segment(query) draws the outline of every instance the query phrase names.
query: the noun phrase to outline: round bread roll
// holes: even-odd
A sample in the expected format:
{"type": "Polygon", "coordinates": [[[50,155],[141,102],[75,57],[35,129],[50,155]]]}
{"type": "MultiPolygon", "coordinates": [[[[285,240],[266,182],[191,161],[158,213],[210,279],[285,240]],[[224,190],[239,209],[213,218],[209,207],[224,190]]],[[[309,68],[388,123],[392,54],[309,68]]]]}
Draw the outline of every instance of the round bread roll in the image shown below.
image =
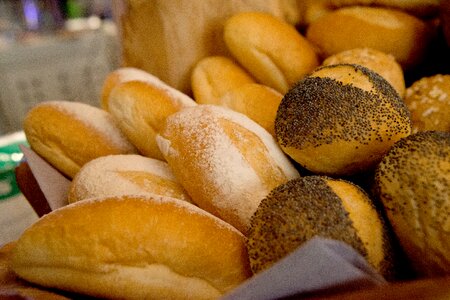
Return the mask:
{"type": "Polygon", "coordinates": [[[276,143],[273,137],[256,123],[243,114],[222,107],[211,105],[199,105],[195,107],[186,108],[168,117],[164,126],[157,137],[157,141],[164,156],[175,175],[197,205],[229,223],[245,234],[249,226],[250,218],[263,198],[276,186],[290,179],[298,177],[298,173],[276,143]]]}
{"type": "Polygon", "coordinates": [[[414,134],[397,142],[385,156],[378,167],[375,175],[376,189],[385,208],[392,227],[412,264],[420,275],[432,276],[450,274],[450,181],[450,133],[446,132],[427,131],[414,134]]]}
{"type": "Polygon", "coordinates": [[[27,114],[24,120],[23,129],[27,139],[32,149],[57,169],[72,179],[82,166],[91,160],[102,156],[114,154],[126,154],[137,153],[136,149],[123,134],[110,114],[101,109],[84,103],[64,101],[46,101],[34,106],[27,114]]]}
{"type": "Polygon", "coordinates": [[[264,128],[273,136],[275,136],[274,127],[274,123],[278,107],[283,97],[283,95],[277,91],[267,86],[255,83],[248,83],[235,88],[224,94],[220,101],[220,105],[226,107],[244,114],[264,128]]]}
{"type": "Polygon", "coordinates": [[[243,67],[244,67],[261,83],[271,87],[284,94],[292,85],[318,66],[318,58],[313,48],[307,40],[291,25],[271,15],[257,12],[246,12],[237,14],[228,19],[224,26],[224,39],[227,46],[231,53],[243,67]]]}
{"type": "Polygon", "coordinates": [[[170,115],[184,107],[193,106],[197,104],[191,98],[179,97],[180,93],[174,93],[170,90],[161,87],[157,84],[154,84],[147,81],[129,81],[117,85],[111,92],[109,98],[108,107],[109,111],[114,118],[121,129],[128,138],[136,147],[142,155],[160,160],[164,159],[155,141],[155,137],[166,117],[170,115]]]}
{"type": "Polygon", "coordinates": [[[268,268],[273,264],[293,251],[298,247],[315,236],[320,236],[342,241],[348,244],[364,256],[371,265],[384,276],[390,278],[394,273],[393,249],[386,225],[382,218],[365,192],[357,186],[347,181],[334,179],[322,176],[307,176],[292,180],[275,188],[261,203],[251,220],[251,226],[249,231],[247,245],[252,272],[257,273],[268,268]]]}
{"type": "Polygon", "coordinates": [[[406,91],[406,95],[404,100],[411,113],[412,125],[413,132],[424,131],[429,130],[446,131],[450,132],[450,75],[437,74],[429,77],[425,77],[413,83],[406,91]]]}
{"type": "Polygon", "coordinates": [[[220,98],[227,92],[244,84],[250,83],[254,83],[255,81],[244,69],[232,60],[223,56],[211,56],[200,60],[195,66],[192,72],[191,78],[192,92],[197,103],[202,104],[220,104],[220,98]]]}
{"type": "Polygon", "coordinates": [[[68,202],[71,203],[91,198],[100,197],[142,194],[149,194],[170,197],[191,202],[190,198],[174,176],[166,162],[153,159],[138,155],[128,154],[130,155],[111,155],[98,158],[91,161],[84,165],[73,179],[70,185],[68,193],[68,202]]]}
{"type": "Polygon", "coordinates": [[[311,171],[319,174],[336,175],[350,175],[371,170],[379,162],[381,158],[396,141],[410,134],[411,128],[409,112],[399,95],[387,81],[373,71],[359,65],[349,65],[344,64],[323,67],[318,69],[291,89],[284,97],[278,109],[275,124],[275,132],[279,144],[284,151],[302,166],[311,171]]]}
{"type": "Polygon", "coordinates": [[[26,280],[39,285],[96,297],[123,299],[214,299],[229,291],[248,278],[251,274],[243,235],[230,225],[189,203],[168,197],[146,196],[125,196],[117,197],[96,198],[71,204],[46,215],[25,231],[18,241],[12,255],[12,269],[17,275],[26,280]]]}
{"type": "Polygon", "coordinates": [[[377,73],[389,82],[399,94],[401,98],[404,97],[405,89],[405,82],[403,70],[393,56],[377,50],[368,48],[355,48],[338,53],[327,58],[321,64],[325,66],[339,64],[358,64],[372,70],[377,73]]]}
{"type": "Polygon", "coordinates": [[[430,29],[425,22],[409,14],[396,10],[384,8],[354,6],[356,7],[347,7],[338,9],[320,18],[311,24],[307,29],[306,38],[320,50],[322,57],[327,57],[349,49],[366,47],[378,50],[388,54],[392,54],[395,58],[403,67],[408,69],[419,63],[423,58],[426,52],[426,49],[431,39],[431,33],[430,29]]]}

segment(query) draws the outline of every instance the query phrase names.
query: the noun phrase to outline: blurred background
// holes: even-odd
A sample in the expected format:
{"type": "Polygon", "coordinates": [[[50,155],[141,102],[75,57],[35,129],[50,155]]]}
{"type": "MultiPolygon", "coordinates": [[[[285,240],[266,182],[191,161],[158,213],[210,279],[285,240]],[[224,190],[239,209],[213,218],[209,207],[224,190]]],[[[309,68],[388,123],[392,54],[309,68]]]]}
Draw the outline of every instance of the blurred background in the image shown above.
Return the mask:
{"type": "Polygon", "coordinates": [[[119,53],[117,29],[113,21],[113,0],[0,0],[0,135],[21,130],[23,117],[30,107],[38,102],[46,100],[64,100],[84,102],[98,106],[98,99],[103,80],[109,72],[118,66],[119,53]]]}

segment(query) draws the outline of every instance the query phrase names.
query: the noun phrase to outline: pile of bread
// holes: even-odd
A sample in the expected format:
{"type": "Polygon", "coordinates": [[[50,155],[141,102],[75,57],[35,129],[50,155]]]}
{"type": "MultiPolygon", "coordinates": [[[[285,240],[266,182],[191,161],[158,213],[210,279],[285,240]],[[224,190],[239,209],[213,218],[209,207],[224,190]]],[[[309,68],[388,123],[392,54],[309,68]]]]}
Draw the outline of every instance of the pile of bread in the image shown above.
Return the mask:
{"type": "MultiPolygon", "coordinates": [[[[422,78],[406,87],[404,74],[425,60],[428,46],[442,27],[436,16],[439,1],[303,1],[304,7],[296,6],[303,18],[294,21],[259,10],[234,11],[219,24],[226,55],[205,55],[189,68],[189,88],[168,82],[131,59],[130,44],[123,40],[127,65],[112,72],[105,81],[99,107],[69,101],[45,101],[32,108],[24,121],[24,130],[31,148],[71,181],[67,205],[44,216],[27,230],[11,248],[11,267],[16,276],[39,286],[103,298],[213,299],[221,297],[255,274],[268,268],[315,235],[345,241],[361,254],[385,279],[398,281],[411,267],[417,277],[450,275],[450,75],[440,74],[422,78]]],[[[145,11],[144,1],[130,1],[130,14],[145,11]]],[[[125,30],[135,19],[125,19],[125,30]]]]}

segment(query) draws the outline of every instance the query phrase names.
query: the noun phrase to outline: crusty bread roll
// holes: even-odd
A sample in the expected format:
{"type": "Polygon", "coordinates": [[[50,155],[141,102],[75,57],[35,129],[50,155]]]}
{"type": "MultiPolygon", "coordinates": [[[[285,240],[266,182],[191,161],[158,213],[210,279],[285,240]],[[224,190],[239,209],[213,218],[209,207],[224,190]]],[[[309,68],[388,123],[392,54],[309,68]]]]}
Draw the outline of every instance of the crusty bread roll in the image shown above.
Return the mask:
{"type": "Polygon", "coordinates": [[[146,156],[161,160],[165,160],[156,144],[155,137],[166,117],[170,115],[184,107],[197,105],[190,97],[189,97],[166,86],[156,78],[154,82],[146,81],[132,81],[124,82],[116,86],[110,93],[108,101],[108,110],[117,122],[118,125],[131,142],[136,146],[140,153],[146,156]]]}
{"type": "Polygon", "coordinates": [[[275,137],[274,124],[278,107],[283,97],[283,95],[277,91],[267,86],[255,83],[249,83],[235,88],[223,95],[220,101],[219,105],[226,107],[244,114],[264,128],[275,137]]]}
{"type": "Polygon", "coordinates": [[[210,56],[199,61],[194,67],[191,77],[192,90],[194,98],[198,104],[220,104],[220,98],[230,90],[238,87],[244,84],[250,83],[254,83],[255,81],[244,69],[230,58],[223,56],[210,56]]]}
{"type": "Polygon", "coordinates": [[[107,111],[109,110],[109,96],[114,87],[122,83],[132,81],[139,81],[147,83],[154,87],[162,90],[173,97],[176,101],[188,106],[191,105],[193,100],[188,96],[173,88],[155,76],[149,73],[139,69],[130,67],[122,67],[115,70],[108,74],[104,81],[102,88],[101,101],[101,107],[107,111]]]}
{"type": "Polygon", "coordinates": [[[299,13],[296,0],[190,0],[177,0],[173,1],[159,0],[146,1],[138,0],[123,0],[123,11],[118,11],[118,17],[122,48],[123,65],[142,69],[158,77],[171,86],[186,94],[190,94],[190,76],[193,66],[201,59],[208,56],[229,54],[222,37],[223,25],[226,19],[239,12],[246,11],[259,11],[269,13],[294,24],[298,21],[299,13]]]}
{"type": "Polygon", "coordinates": [[[405,89],[405,82],[403,70],[399,64],[392,55],[374,49],[366,48],[356,48],[337,53],[328,57],[321,64],[325,66],[337,64],[359,64],[374,71],[384,78],[392,85],[402,98],[404,97],[405,89]]]}
{"type": "Polygon", "coordinates": [[[98,158],[91,161],[84,165],[73,179],[70,185],[68,193],[68,202],[70,203],[96,197],[119,196],[133,194],[148,194],[171,197],[190,202],[190,198],[173,174],[166,162],[137,155],[129,154],[131,155],[111,155],[98,158]]]}
{"type": "Polygon", "coordinates": [[[279,144],[284,151],[302,166],[315,173],[330,175],[349,175],[369,171],[374,168],[381,158],[396,141],[410,134],[411,128],[409,111],[398,94],[388,82],[376,73],[360,65],[341,64],[322,67],[318,69],[291,89],[284,97],[278,109],[275,124],[275,132],[279,144]]]}
{"type": "Polygon", "coordinates": [[[271,87],[284,94],[291,86],[318,66],[318,58],[313,48],[307,40],[297,31],[295,27],[269,14],[254,12],[246,12],[237,14],[228,19],[224,26],[224,40],[233,57],[251,74],[261,83],[271,87]]]}
{"type": "Polygon", "coordinates": [[[40,103],[32,108],[25,117],[23,127],[26,137],[32,149],[65,175],[72,178],[86,162],[99,157],[112,154],[125,154],[136,153],[136,149],[124,135],[111,115],[99,108],[84,103],[64,101],[46,101],[40,103]]]}
{"type": "Polygon", "coordinates": [[[353,7],[347,7],[338,9],[316,20],[308,26],[306,35],[307,39],[319,49],[322,57],[325,58],[329,56],[349,49],[366,47],[382,51],[388,54],[392,54],[402,67],[408,69],[420,63],[426,53],[426,49],[432,37],[431,30],[429,26],[423,21],[413,16],[398,10],[383,8],[355,6],[353,7]]]}
{"type": "Polygon", "coordinates": [[[431,18],[437,15],[439,10],[439,4],[440,0],[303,0],[299,3],[300,19],[303,26],[306,26],[323,16],[339,8],[351,6],[364,6],[381,7],[401,10],[407,13],[423,18],[431,18]]]}
{"type": "Polygon", "coordinates": [[[359,187],[347,181],[320,176],[306,176],[301,178],[292,180],[275,188],[261,203],[251,220],[251,225],[248,236],[248,247],[250,263],[253,272],[257,273],[269,267],[307,241],[316,236],[340,240],[350,245],[357,251],[366,258],[369,263],[384,276],[391,279],[395,275],[394,260],[394,248],[385,222],[366,193],[359,187]]]}
{"type": "Polygon", "coordinates": [[[450,132],[450,75],[437,74],[432,76],[422,78],[414,82],[406,91],[406,95],[404,100],[411,113],[412,125],[413,132],[432,130],[445,131],[450,132]]]}
{"type": "Polygon", "coordinates": [[[426,131],[413,134],[397,142],[383,158],[377,169],[375,176],[376,190],[384,206],[393,229],[416,271],[422,276],[450,275],[450,224],[449,220],[450,204],[450,132],[426,131]]]}
{"type": "Polygon", "coordinates": [[[195,107],[186,108],[168,117],[164,126],[157,137],[158,144],[169,165],[180,182],[197,205],[231,224],[245,234],[249,225],[250,218],[256,209],[259,203],[272,188],[288,180],[300,176],[280,149],[271,135],[256,123],[243,114],[219,106],[209,105],[199,105],[195,107]]]}
{"type": "Polygon", "coordinates": [[[215,299],[232,289],[250,276],[247,252],[245,246],[245,238],[233,227],[190,203],[166,197],[148,196],[125,196],[100,198],[77,202],[56,210],[45,216],[25,231],[17,242],[12,255],[12,269],[20,277],[35,284],[102,298],[143,299],[215,299]]]}

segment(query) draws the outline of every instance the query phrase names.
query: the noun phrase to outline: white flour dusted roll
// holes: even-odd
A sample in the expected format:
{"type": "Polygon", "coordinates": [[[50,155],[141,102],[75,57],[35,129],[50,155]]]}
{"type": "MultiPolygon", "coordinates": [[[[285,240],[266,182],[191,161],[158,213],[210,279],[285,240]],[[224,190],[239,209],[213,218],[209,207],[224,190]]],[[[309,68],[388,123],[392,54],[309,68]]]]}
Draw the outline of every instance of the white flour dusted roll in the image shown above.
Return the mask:
{"type": "Polygon", "coordinates": [[[298,173],[276,143],[273,137],[265,130],[256,123],[244,115],[226,108],[210,105],[197,105],[199,106],[184,109],[168,117],[165,124],[156,139],[161,151],[175,175],[197,205],[231,224],[245,234],[248,228],[251,217],[264,197],[275,187],[293,178],[299,177],[298,173]]]}
{"type": "Polygon", "coordinates": [[[111,155],[98,158],[91,161],[83,166],[74,178],[71,183],[68,194],[68,199],[69,203],[84,200],[88,198],[112,196],[132,195],[157,195],[170,197],[190,202],[190,198],[173,174],[166,162],[161,161],[139,155],[130,154],[128,155],[111,155]]]}

